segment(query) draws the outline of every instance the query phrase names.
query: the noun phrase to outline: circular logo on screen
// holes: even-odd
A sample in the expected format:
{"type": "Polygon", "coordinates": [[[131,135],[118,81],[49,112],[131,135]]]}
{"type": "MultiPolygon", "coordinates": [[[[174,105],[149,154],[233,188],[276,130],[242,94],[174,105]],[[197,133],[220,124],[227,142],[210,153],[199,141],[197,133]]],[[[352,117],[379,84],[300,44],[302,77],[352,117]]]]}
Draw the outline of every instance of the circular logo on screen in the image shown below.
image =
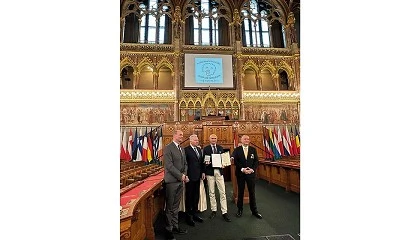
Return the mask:
{"type": "Polygon", "coordinates": [[[202,68],[202,72],[204,72],[206,76],[213,76],[215,74],[216,70],[216,66],[212,63],[208,63],[210,62],[203,64],[202,68]]]}

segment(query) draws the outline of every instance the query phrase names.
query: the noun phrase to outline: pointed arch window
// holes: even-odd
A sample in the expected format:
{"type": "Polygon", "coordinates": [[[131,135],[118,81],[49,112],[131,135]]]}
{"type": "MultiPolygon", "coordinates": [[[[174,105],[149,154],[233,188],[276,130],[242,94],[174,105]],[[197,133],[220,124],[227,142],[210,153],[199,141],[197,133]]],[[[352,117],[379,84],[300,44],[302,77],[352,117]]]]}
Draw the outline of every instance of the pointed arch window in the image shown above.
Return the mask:
{"type": "Polygon", "coordinates": [[[168,44],[171,43],[171,23],[169,17],[171,13],[171,6],[168,0],[128,0],[126,3],[126,9],[122,9],[122,16],[124,17],[123,36],[123,42],[128,43],[164,44],[168,44]]]}
{"type": "Polygon", "coordinates": [[[269,1],[263,0],[249,0],[245,1],[241,9],[242,29],[242,42],[244,47],[259,47],[263,48],[274,47],[285,47],[285,41],[284,28],[281,17],[281,10],[273,8],[269,1]]]}
{"type": "Polygon", "coordinates": [[[186,22],[185,43],[191,45],[217,46],[224,45],[229,45],[228,24],[228,10],[223,3],[223,1],[217,0],[195,0],[186,5],[186,22]]]}

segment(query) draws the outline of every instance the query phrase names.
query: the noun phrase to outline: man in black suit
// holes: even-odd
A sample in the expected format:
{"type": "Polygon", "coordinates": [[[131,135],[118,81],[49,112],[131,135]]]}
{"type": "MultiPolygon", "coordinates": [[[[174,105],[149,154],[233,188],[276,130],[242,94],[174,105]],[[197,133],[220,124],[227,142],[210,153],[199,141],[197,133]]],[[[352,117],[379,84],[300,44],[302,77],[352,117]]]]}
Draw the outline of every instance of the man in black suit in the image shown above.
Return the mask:
{"type": "Polygon", "coordinates": [[[217,144],[217,137],[215,134],[211,134],[209,138],[210,144],[203,148],[203,156],[210,156],[210,161],[204,163],[205,174],[207,181],[209,193],[210,204],[212,212],[210,216],[210,219],[214,218],[216,214],[217,210],[217,205],[215,193],[215,184],[216,184],[219,192],[220,198],[220,202],[223,219],[227,222],[231,221],[227,213],[227,204],[225,190],[225,186],[223,174],[223,169],[218,167],[213,167],[212,164],[211,154],[219,154],[223,153],[223,147],[217,144]]]}
{"type": "Polygon", "coordinates": [[[186,185],[186,202],[185,200],[187,217],[186,220],[187,224],[191,226],[195,226],[195,221],[199,222],[203,222],[203,219],[197,215],[198,209],[198,205],[200,194],[200,179],[204,180],[204,176],[202,176],[203,171],[202,166],[203,158],[202,151],[200,147],[198,147],[199,141],[197,135],[194,134],[189,137],[190,145],[184,148],[185,153],[188,166],[187,176],[190,181],[186,185]]]}
{"type": "Polygon", "coordinates": [[[187,183],[189,180],[187,174],[188,168],[185,153],[180,145],[183,137],[183,132],[180,130],[176,130],[173,135],[173,142],[170,143],[165,147],[163,156],[164,160],[164,179],[166,190],[166,197],[165,195],[166,207],[165,211],[166,219],[165,234],[167,239],[175,239],[172,233],[187,234],[186,230],[180,228],[178,224],[178,215],[181,196],[183,189],[183,182],[187,183]]]}
{"type": "Polygon", "coordinates": [[[243,135],[241,138],[242,146],[239,146],[234,150],[233,155],[234,162],[236,166],[235,173],[237,178],[238,192],[238,196],[237,205],[238,211],[236,215],[238,217],[242,217],[243,207],[243,199],[244,195],[245,183],[247,184],[249,194],[250,202],[250,209],[253,215],[258,218],[262,220],[262,215],[258,212],[256,203],[255,192],[255,181],[256,173],[258,165],[258,159],[257,152],[255,148],[249,145],[250,140],[248,135],[243,135]]]}

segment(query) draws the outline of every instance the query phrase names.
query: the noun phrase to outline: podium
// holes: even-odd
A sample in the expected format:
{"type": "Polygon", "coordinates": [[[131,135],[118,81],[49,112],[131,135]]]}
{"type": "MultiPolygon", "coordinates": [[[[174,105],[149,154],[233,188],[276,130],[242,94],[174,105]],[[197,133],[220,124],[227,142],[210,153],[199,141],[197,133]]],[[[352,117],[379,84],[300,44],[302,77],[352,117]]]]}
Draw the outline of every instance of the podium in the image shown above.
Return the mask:
{"type": "Polygon", "coordinates": [[[211,115],[207,116],[203,116],[200,118],[204,121],[223,121],[225,120],[225,116],[220,116],[211,115]]]}
{"type": "MultiPolygon", "coordinates": [[[[231,177],[233,188],[233,199],[235,204],[237,204],[238,198],[238,190],[237,181],[236,177],[235,172],[236,167],[234,162],[233,159],[230,167],[231,171],[231,177]]],[[[249,194],[246,183],[245,186],[244,195],[243,204],[248,204],[249,202],[249,194]]]]}

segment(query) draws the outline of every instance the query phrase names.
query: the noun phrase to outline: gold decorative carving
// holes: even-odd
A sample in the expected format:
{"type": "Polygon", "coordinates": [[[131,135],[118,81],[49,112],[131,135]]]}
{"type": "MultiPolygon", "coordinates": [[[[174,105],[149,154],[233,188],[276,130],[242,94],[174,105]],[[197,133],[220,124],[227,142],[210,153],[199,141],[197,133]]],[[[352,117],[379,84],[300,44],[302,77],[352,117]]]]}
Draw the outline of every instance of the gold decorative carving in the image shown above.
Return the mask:
{"type": "Polygon", "coordinates": [[[261,55],[265,55],[280,56],[278,55],[288,56],[292,55],[292,53],[291,49],[287,48],[261,48],[247,47],[243,47],[242,49],[242,53],[245,54],[261,55]]]}
{"type": "Polygon", "coordinates": [[[174,46],[171,44],[145,44],[121,43],[120,46],[120,51],[124,51],[143,52],[148,52],[146,51],[153,52],[173,52],[174,50],[174,46]]]}
{"type": "Polygon", "coordinates": [[[259,91],[244,91],[243,94],[243,102],[246,103],[272,103],[293,102],[300,102],[300,93],[296,91],[267,91],[263,92],[259,91]]]}
{"type": "Polygon", "coordinates": [[[120,101],[121,103],[128,102],[138,102],[145,103],[150,102],[154,103],[159,102],[163,103],[172,102],[172,103],[176,101],[175,94],[176,93],[172,90],[132,90],[120,89],[120,101]]]}
{"type": "Polygon", "coordinates": [[[205,52],[207,51],[213,53],[216,51],[225,53],[226,54],[233,54],[234,50],[234,47],[226,46],[207,46],[189,45],[183,45],[183,48],[184,52],[193,51],[201,51],[205,52]]]}

